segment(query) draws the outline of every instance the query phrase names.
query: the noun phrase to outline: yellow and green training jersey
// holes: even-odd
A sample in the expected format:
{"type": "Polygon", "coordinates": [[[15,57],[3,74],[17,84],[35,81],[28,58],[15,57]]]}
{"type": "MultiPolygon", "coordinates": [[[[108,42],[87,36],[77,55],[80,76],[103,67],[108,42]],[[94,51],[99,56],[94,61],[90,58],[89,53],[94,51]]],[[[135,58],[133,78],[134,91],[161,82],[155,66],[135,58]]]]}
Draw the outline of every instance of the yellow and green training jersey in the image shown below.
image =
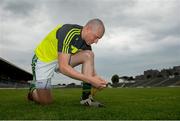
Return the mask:
{"type": "Polygon", "coordinates": [[[51,62],[55,60],[57,60],[58,56],[58,52],[66,53],[69,54],[73,54],[77,53],[80,49],[83,50],[91,50],[91,46],[86,44],[86,43],[81,37],[81,31],[83,27],[79,25],[71,24],[65,24],[63,25],[59,25],[47,35],[37,47],[35,50],[35,53],[38,58],[39,59],[44,62],[51,62]]]}

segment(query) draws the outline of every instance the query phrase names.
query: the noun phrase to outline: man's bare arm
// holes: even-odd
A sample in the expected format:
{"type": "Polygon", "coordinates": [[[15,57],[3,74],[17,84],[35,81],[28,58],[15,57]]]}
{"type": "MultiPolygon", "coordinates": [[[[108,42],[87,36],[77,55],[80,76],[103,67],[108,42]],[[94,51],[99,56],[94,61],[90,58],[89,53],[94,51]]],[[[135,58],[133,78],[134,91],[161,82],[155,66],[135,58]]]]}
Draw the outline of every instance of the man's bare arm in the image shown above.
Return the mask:
{"type": "Polygon", "coordinates": [[[59,53],[58,56],[58,60],[59,68],[61,72],[61,73],[74,79],[75,79],[88,82],[89,84],[90,76],[89,78],[86,76],[82,74],[74,69],[69,65],[70,55],[70,54],[59,53]]]}
{"type": "Polygon", "coordinates": [[[96,77],[90,76],[85,75],[77,71],[69,65],[70,55],[70,54],[59,53],[58,55],[58,59],[59,67],[61,73],[74,79],[75,79],[87,82],[87,83],[91,83],[93,85],[97,87],[104,87],[103,84],[104,86],[105,82],[103,82],[96,77]]]}

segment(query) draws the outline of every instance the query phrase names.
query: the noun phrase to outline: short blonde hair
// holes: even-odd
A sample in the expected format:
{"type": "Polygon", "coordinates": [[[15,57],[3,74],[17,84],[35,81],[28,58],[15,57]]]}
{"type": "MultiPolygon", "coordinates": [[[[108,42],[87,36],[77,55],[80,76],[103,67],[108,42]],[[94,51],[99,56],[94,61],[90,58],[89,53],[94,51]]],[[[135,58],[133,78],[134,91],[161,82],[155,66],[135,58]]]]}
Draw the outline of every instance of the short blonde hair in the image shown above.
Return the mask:
{"type": "Polygon", "coordinates": [[[97,18],[89,20],[86,24],[86,26],[90,26],[91,27],[93,32],[97,32],[100,28],[102,32],[102,36],[105,32],[105,28],[103,23],[100,19],[97,18]]]}

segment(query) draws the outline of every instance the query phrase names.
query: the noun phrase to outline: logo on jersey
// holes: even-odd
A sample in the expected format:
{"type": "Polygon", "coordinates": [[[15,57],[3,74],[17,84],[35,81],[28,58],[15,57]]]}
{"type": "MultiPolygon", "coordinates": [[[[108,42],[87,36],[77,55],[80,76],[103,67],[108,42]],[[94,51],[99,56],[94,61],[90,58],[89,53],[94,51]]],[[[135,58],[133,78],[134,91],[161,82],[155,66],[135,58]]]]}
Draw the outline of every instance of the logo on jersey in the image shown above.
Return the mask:
{"type": "Polygon", "coordinates": [[[73,53],[73,54],[77,52],[78,50],[78,48],[74,47],[76,46],[71,45],[71,53],[73,53]]]}
{"type": "Polygon", "coordinates": [[[79,40],[78,36],[75,40],[77,40],[75,41],[79,40]]]}

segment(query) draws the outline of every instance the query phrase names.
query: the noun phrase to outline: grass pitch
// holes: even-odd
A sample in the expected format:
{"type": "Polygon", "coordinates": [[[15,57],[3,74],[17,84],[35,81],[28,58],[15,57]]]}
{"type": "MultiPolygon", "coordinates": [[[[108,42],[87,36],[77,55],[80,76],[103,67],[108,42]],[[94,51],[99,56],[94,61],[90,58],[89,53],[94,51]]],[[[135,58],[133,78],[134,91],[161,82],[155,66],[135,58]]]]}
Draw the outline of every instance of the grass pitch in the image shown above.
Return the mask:
{"type": "Polygon", "coordinates": [[[107,106],[104,108],[92,108],[79,105],[79,98],[81,94],[81,89],[53,89],[54,103],[48,106],[44,106],[36,104],[32,102],[27,102],[26,97],[27,89],[0,89],[0,118],[1,120],[5,119],[9,119],[13,120],[17,119],[21,120],[22,119],[62,119],[75,120],[92,119],[97,120],[102,119],[100,120],[111,119],[122,119],[120,120],[129,119],[129,120],[136,119],[136,120],[143,119],[151,119],[155,120],[160,119],[173,119],[175,120],[180,119],[180,88],[118,88],[114,89],[107,89],[97,94],[96,99],[104,103],[107,106]]]}

